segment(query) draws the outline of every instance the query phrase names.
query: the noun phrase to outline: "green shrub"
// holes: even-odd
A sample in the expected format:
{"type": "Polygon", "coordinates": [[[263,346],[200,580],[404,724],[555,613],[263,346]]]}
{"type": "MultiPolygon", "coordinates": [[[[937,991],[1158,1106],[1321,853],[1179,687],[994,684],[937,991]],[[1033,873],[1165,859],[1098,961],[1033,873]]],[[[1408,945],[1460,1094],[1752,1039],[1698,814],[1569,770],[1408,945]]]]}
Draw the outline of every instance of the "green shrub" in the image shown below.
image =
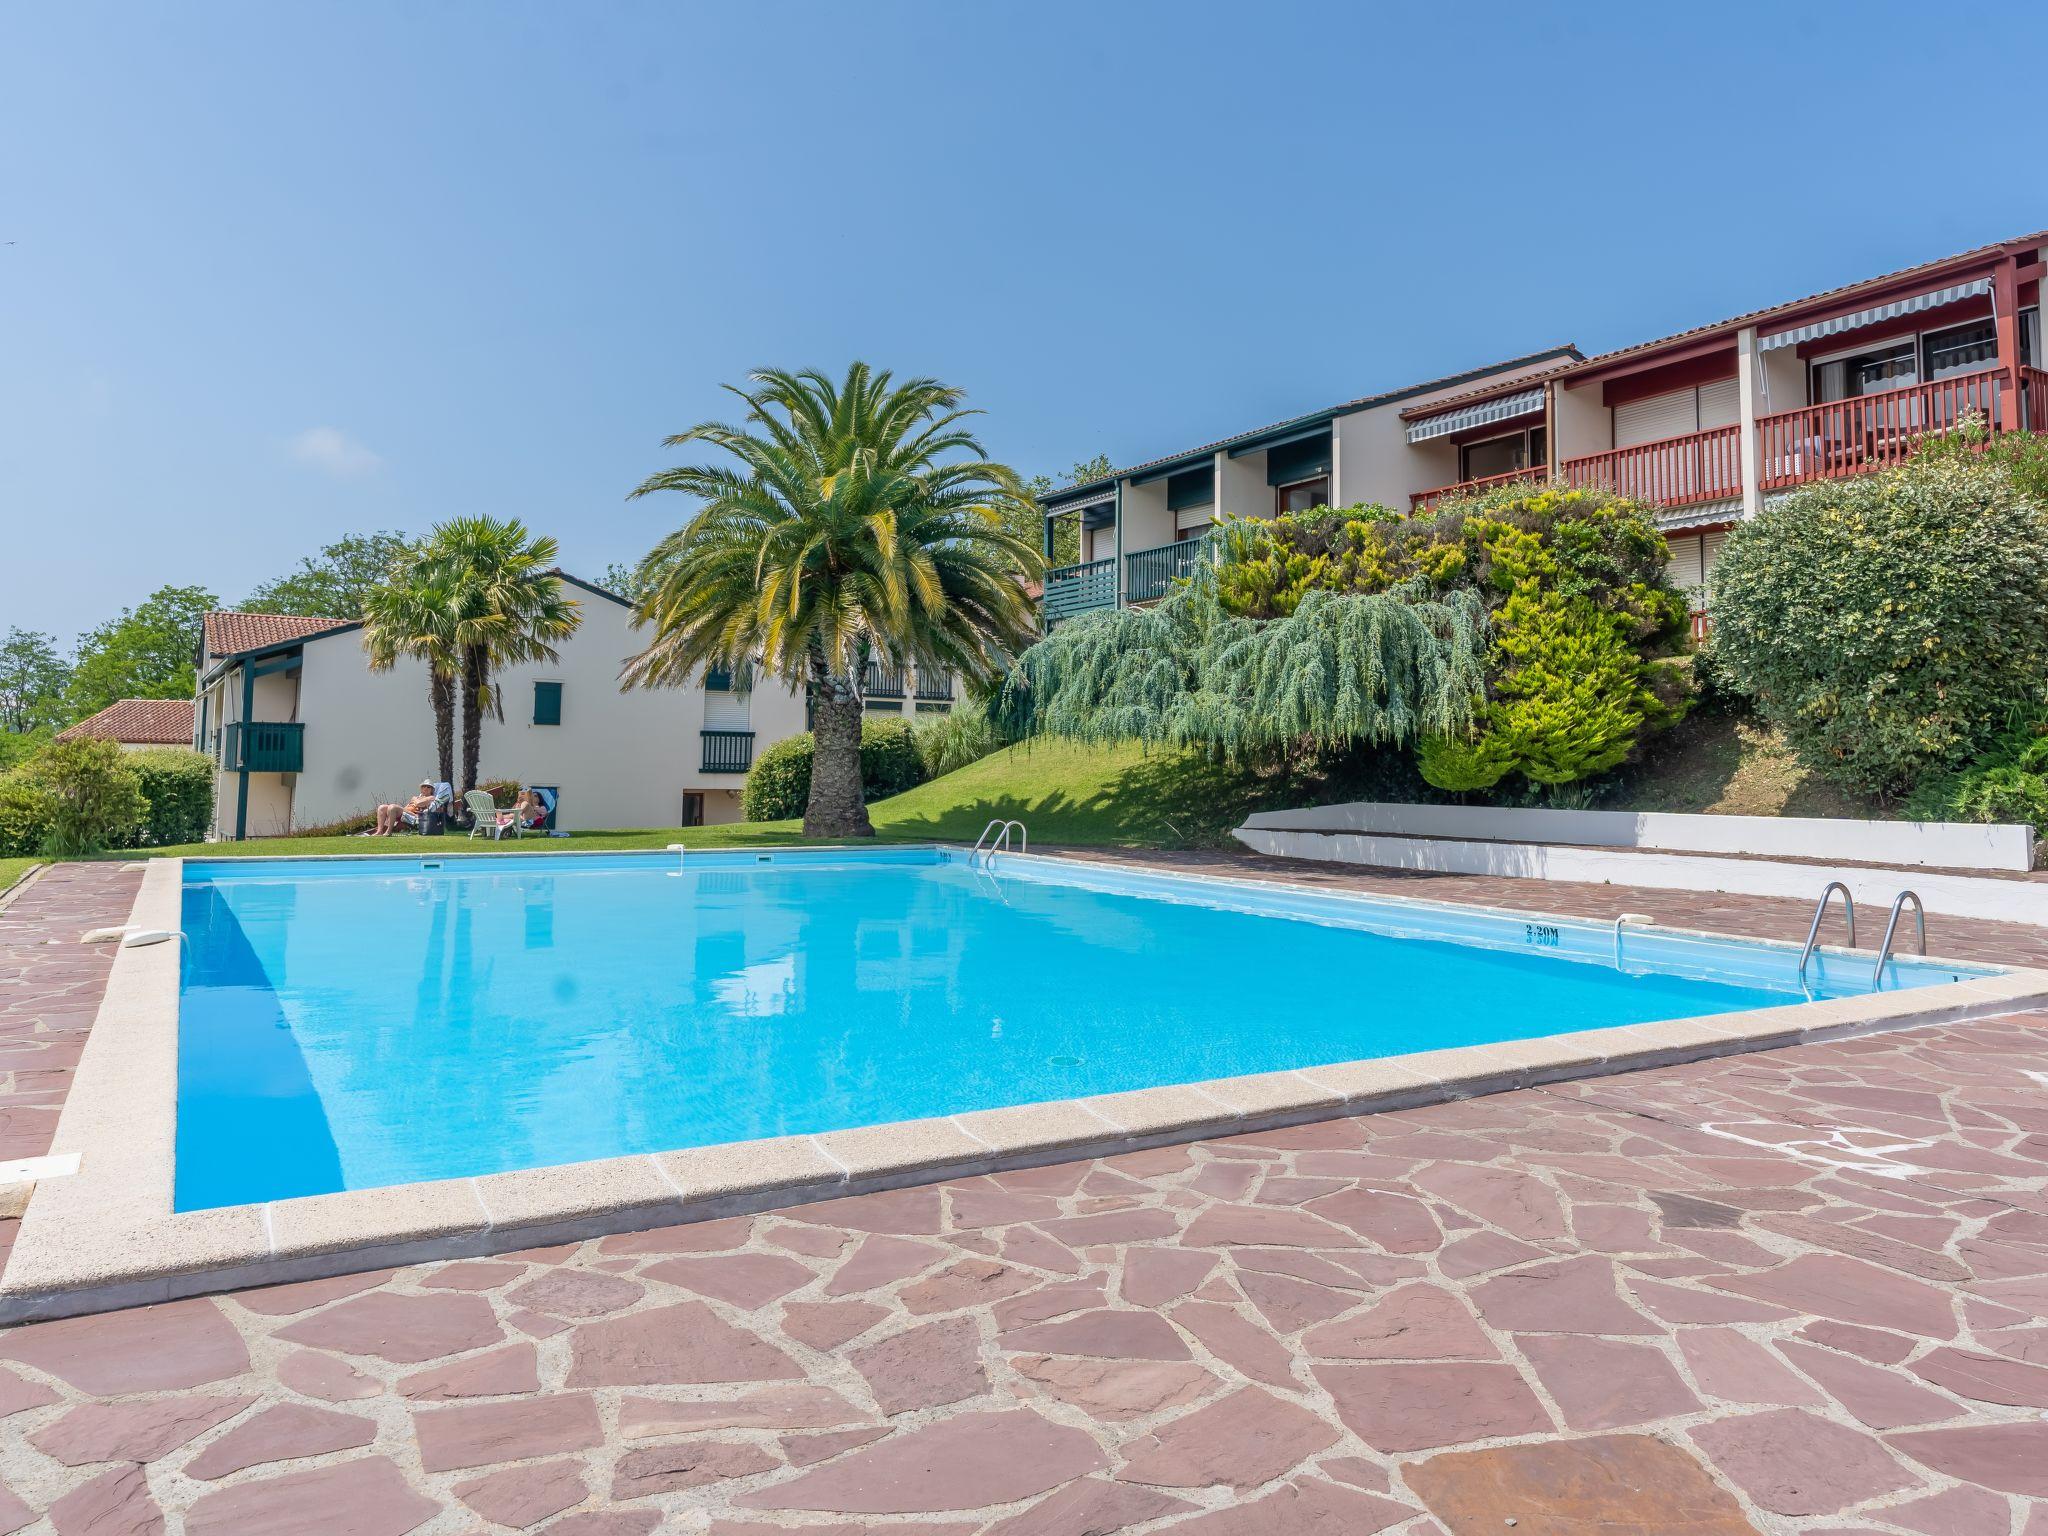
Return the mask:
{"type": "Polygon", "coordinates": [[[991,721],[985,707],[977,702],[962,702],[949,712],[922,715],[914,727],[916,746],[925,779],[936,778],[977,761],[1007,744],[1005,737],[991,721]]]}
{"type": "Polygon", "coordinates": [[[1852,790],[1890,797],[1965,763],[1984,749],[2016,710],[2030,712],[2048,696],[2048,515],[2020,492],[2006,467],[1962,457],[1934,456],[1886,472],[1808,487],[1733,529],[1713,576],[1716,660],[1812,770],[1852,790]]]}
{"type": "Polygon", "coordinates": [[[33,857],[41,853],[48,838],[55,807],[48,789],[22,771],[0,774],[0,857],[14,858],[33,857]]]}
{"type": "Polygon", "coordinates": [[[46,747],[53,738],[53,732],[48,726],[42,726],[26,732],[0,730],[0,773],[7,772],[32,757],[46,747]]]}
{"type": "MultiPolygon", "coordinates": [[[[803,815],[810,791],[813,739],[809,732],[778,742],[756,757],[743,791],[743,816],[750,821],[792,820],[803,815]]],[[[925,780],[914,727],[903,719],[879,720],[869,718],[862,724],[861,765],[864,799],[871,803],[909,790],[925,780]]]]}
{"type": "Polygon", "coordinates": [[[202,841],[211,823],[215,783],[213,763],[205,754],[186,748],[164,747],[126,753],[124,762],[137,774],[147,809],[140,837],[144,845],[170,846],[202,841]]]}
{"type": "Polygon", "coordinates": [[[121,746],[99,738],[55,742],[18,771],[48,796],[48,825],[40,852],[55,857],[74,857],[113,848],[133,846],[141,832],[147,811],[139,776],[128,764],[121,746]]]}
{"type": "Polygon", "coordinates": [[[2024,722],[1998,736],[1984,752],[1959,771],[1929,776],[1908,799],[1905,810],[1916,819],[1946,821],[2029,824],[2048,840],[2048,714],[2024,722]]]}

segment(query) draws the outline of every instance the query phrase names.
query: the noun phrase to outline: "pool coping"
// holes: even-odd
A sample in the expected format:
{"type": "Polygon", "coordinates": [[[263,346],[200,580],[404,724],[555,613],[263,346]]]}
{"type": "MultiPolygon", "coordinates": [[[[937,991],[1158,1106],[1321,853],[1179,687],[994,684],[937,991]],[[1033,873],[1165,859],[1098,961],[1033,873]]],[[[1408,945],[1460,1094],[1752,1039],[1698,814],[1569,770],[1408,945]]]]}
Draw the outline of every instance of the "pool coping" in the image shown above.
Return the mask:
{"type": "MultiPolygon", "coordinates": [[[[1914,1025],[1950,1022],[2048,1004],[2048,971],[2011,967],[1962,981],[1754,1010],[1460,1047],[871,1126],[189,1212],[173,1212],[180,943],[119,948],[52,1141],[53,1156],[78,1155],[78,1171],[36,1183],[0,1285],[0,1324],[60,1317],[259,1285],[312,1279],[426,1260],[478,1256],[1224,1135],[1231,1135],[1914,1025]]],[[[184,859],[150,860],[126,922],[129,928],[179,930],[184,859]]],[[[1599,920],[1425,898],[1374,896],[1371,901],[1585,925],[1599,920]]],[[[1172,872],[1176,880],[1333,896],[1328,889],[1286,882],[1172,872]]],[[[1658,932],[1795,949],[1799,946],[1657,924],[1658,932]]],[[[1003,858],[1100,869],[1051,855],[1005,854],[1003,858]]],[[[331,855],[337,859],[418,855],[331,855]]]]}

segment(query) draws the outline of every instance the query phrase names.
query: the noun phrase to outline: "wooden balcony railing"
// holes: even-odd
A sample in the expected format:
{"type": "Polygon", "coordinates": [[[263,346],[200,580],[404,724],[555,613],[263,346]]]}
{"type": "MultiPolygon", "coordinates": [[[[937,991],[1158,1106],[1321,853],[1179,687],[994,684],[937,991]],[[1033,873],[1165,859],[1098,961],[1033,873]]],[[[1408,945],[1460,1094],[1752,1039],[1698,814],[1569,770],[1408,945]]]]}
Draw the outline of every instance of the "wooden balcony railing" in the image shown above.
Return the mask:
{"type": "Polygon", "coordinates": [[[1184,578],[1194,570],[1208,546],[1207,536],[1203,535],[1164,546],[1127,555],[1127,601],[1134,604],[1153,601],[1166,595],[1174,580],[1184,578]]]}
{"type": "Polygon", "coordinates": [[[1116,605],[1117,561],[1113,558],[1050,569],[1046,575],[1043,599],[1043,612],[1048,627],[1080,613],[1116,605]]]}
{"type": "Polygon", "coordinates": [[[1545,477],[1546,472],[1542,467],[1519,469],[1500,474],[1457,482],[1411,495],[1411,515],[1433,510],[1441,501],[1524,480],[1535,481],[1545,477]]]}
{"type": "Polygon", "coordinates": [[[2035,433],[2048,433],[2048,373],[2038,368],[2024,367],[2020,370],[2021,380],[2022,424],[2025,429],[2035,433]]]}
{"type": "Polygon", "coordinates": [[[755,733],[751,731],[705,730],[700,733],[702,745],[701,771],[705,773],[746,773],[751,766],[755,733]]]}
{"type": "MultiPolygon", "coordinates": [[[[1988,429],[1998,430],[2000,399],[2012,380],[2004,369],[1994,369],[1767,415],[1758,419],[1761,486],[1766,490],[1855,474],[1905,462],[1922,436],[1954,429],[1973,413],[1983,418],[1988,429]]],[[[2029,387],[2025,399],[2031,406],[2035,392],[2029,387]]]]}
{"type": "Polygon", "coordinates": [[[1633,500],[1665,506],[1681,506],[1742,496],[1740,426],[1731,425],[1567,460],[1560,466],[1559,477],[1571,486],[1606,489],[1633,500]]]}
{"type": "Polygon", "coordinates": [[[229,771],[297,773],[303,771],[303,722],[233,722],[226,728],[228,732],[224,766],[229,771]]]}
{"type": "Polygon", "coordinates": [[[1697,644],[1705,641],[1711,630],[1710,611],[1704,608],[1691,610],[1690,618],[1692,639],[1697,644]]]}

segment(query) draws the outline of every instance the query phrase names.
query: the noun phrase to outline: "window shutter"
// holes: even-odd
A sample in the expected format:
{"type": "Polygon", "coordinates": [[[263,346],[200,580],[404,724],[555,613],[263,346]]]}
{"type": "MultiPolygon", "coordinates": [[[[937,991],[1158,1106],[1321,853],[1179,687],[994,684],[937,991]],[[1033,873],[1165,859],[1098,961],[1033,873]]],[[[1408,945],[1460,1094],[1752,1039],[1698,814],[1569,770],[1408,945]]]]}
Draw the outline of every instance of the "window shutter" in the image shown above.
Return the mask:
{"type": "Polygon", "coordinates": [[[1739,380],[1731,378],[1701,386],[1698,392],[1698,424],[1701,431],[1736,425],[1740,418],[1739,380]]]}
{"type": "Polygon", "coordinates": [[[1274,446],[1268,453],[1268,486],[1277,486],[1294,483],[1330,473],[1332,466],[1332,444],[1330,435],[1326,432],[1312,438],[1274,446]]]}
{"type": "Polygon", "coordinates": [[[1168,508],[1177,513],[1200,507],[1213,506],[1215,500],[1214,469],[1213,465],[1173,475],[1168,478],[1166,494],[1168,508]]]}
{"type": "Polygon", "coordinates": [[[1613,414],[1615,447],[1624,448],[1691,433],[1698,429],[1696,391],[1688,389],[1616,406],[1613,414]]]}
{"type": "Polygon", "coordinates": [[[533,724],[543,726],[559,726],[562,718],[562,693],[563,685],[559,682],[535,682],[534,687],[533,724]]]}

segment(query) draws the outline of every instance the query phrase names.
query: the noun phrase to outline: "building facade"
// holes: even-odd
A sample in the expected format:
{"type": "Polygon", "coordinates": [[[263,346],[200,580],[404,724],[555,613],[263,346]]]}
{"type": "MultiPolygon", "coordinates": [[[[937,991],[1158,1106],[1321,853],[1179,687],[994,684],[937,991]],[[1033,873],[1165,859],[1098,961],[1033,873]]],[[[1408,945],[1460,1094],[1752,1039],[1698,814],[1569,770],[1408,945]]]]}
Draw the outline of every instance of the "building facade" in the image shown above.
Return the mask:
{"type": "MultiPolygon", "coordinates": [[[[504,718],[485,722],[480,777],[554,790],[556,827],[564,831],[653,828],[739,821],[740,791],[757,751],[808,728],[804,693],[763,678],[747,689],[716,672],[688,687],[620,691],[622,660],[645,646],[624,599],[563,574],[579,603],[582,621],[555,661],[509,667],[498,675],[504,718]]],[[[219,765],[213,835],[229,839],[280,835],[339,823],[385,802],[402,801],[438,772],[425,664],[406,659],[384,674],[370,671],[359,621],[218,612],[207,616],[189,739],[219,765]]],[[[951,681],[877,666],[868,673],[871,715],[942,707],[951,700],[951,681]]]]}
{"type": "Polygon", "coordinates": [[[1347,403],[1064,489],[1044,499],[1048,556],[1061,518],[1080,527],[1080,562],[1049,571],[1043,601],[1047,626],[1089,610],[1156,601],[1205,549],[1203,536],[1218,514],[1263,517],[1314,506],[1371,502],[1422,512],[1452,494],[1527,479],[1609,489],[1652,505],[1671,545],[1673,581],[1694,593],[1696,634],[1707,627],[1708,578],[1728,527],[1800,485],[1867,472],[1905,460],[1920,437],[1976,417],[1990,432],[2048,429],[2048,374],[2042,371],[2040,323],[2045,232],[1987,246],[1595,357],[1566,346],[1451,378],[1347,403]]]}

